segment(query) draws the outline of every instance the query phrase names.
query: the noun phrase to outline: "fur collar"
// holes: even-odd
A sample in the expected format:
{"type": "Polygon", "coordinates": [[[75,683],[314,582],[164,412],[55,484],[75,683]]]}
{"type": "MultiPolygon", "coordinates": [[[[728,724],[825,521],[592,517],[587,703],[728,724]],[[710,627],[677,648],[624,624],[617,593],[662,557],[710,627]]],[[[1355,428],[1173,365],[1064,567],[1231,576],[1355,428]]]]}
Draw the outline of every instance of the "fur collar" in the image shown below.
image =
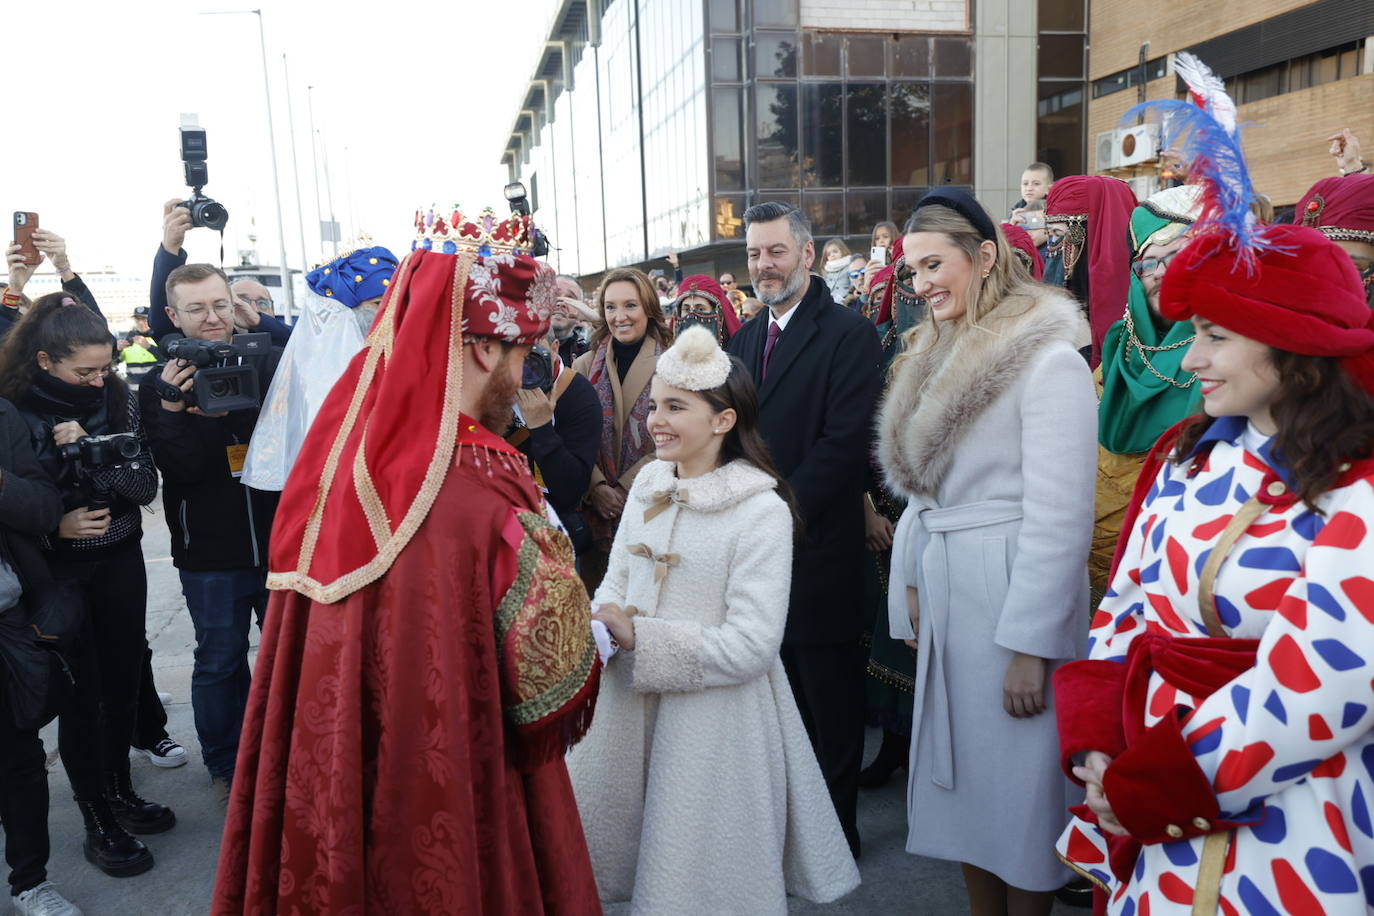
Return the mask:
{"type": "Polygon", "coordinates": [[[695,479],[681,480],[677,477],[674,463],[657,459],[645,466],[637,476],[634,485],[634,498],[647,507],[662,500],[665,493],[675,502],[697,511],[714,512],[727,509],[758,493],[774,490],[777,486],[774,478],[743,459],[737,459],[695,479]]]}
{"type": "Polygon", "coordinates": [[[1087,343],[1086,325],[1080,306],[1060,289],[1028,284],[1015,288],[984,321],[982,327],[941,328],[938,338],[932,323],[924,320],[917,330],[910,358],[903,360],[888,385],[880,413],[878,456],[890,489],[907,497],[935,495],[944,479],[960,441],[985,410],[1012,387],[1036,356],[1049,344],[1060,340],[1077,348],[1087,343]]]}

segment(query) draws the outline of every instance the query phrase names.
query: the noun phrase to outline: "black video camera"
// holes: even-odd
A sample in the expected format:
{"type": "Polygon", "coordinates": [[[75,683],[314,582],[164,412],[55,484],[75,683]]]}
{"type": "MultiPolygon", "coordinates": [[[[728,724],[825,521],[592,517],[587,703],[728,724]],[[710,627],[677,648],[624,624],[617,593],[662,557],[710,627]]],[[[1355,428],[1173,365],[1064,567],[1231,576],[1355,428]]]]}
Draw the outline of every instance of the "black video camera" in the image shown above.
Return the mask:
{"type": "Polygon", "coordinates": [[[260,406],[261,394],[257,371],[253,365],[224,365],[228,360],[243,356],[265,355],[271,348],[270,335],[266,333],[237,334],[230,343],[183,337],[170,342],[164,348],[169,358],[184,361],[197,367],[192,388],[187,393],[157,377],[158,397],[168,401],[186,400],[188,404],[208,413],[254,408],[260,406]]]}
{"type": "Polygon", "coordinates": [[[528,390],[538,389],[547,394],[551,392],[554,384],[553,359],[551,352],[546,347],[535,345],[529,352],[525,358],[522,371],[522,388],[528,390]]]}
{"type": "Polygon", "coordinates": [[[229,214],[223,205],[201,193],[201,189],[208,181],[207,148],[206,132],[202,129],[182,127],[180,131],[181,143],[181,155],[184,165],[185,183],[193,189],[191,198],[175,205],[187,209],[190,213],[193,227],[204,227],[220,231],[225,228],[229,214]]]}
{"type": "MultiPolygon", "coordinates": [[[[75,462],[78,476],[89,480],[93,471],[124,466],[135,468],[140,467],[137,460],[143,449],[138,437],[129,433],[118,433],[98,436],[85,436],[72,443],[61,446],[59,452],[65,460],[75,462]]],[[[87,506],[91,510],[110,508],[113,494],[108,488],[96,486],[87,506]]]]}

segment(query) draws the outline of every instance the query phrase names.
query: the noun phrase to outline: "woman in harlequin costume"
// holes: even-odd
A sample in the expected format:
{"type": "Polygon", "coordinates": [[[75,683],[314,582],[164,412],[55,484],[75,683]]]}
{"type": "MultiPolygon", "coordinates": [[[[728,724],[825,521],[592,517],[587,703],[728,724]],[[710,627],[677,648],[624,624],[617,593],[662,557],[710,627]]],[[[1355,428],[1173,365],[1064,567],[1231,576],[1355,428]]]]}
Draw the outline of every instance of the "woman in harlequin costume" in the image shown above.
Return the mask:
{"type": "Polygon", "coordinates": [[[682,280],[679,286],[679,294],[674,304],[670,328],[675,338],[684,328],[702,324],[711,334],[723,348],[742,324],[732,302],[718,282],[706,275],[692,275],[682,280]]]}
{"type": "Polygon", "coordinates": [[[723,352],[705,329],[688,327],[657,363],[648,422],[659,451],[634,480],[611,554],[609,569],[594,598],[598,620],[609,628],[619,650],[608,661],[597,713],[586,741],[567,758],[601,896],[606,901],[631,900],[634,914],[786,914],[788,894],[828,903],[858,886],[859,876],[778,656],[788,610],[793,520],[760,432],[755,387],[743,363],[723,352]]]}
{"type": "Polygon", "coordinates": [[[1110,589],[1093,619],[1088,660],[1063,667],[1055,677],[1064,770],[1086,784],[1087,797],[1057,843],[1061,858],[1106,889],[1110,914],[1351,914],[1368,912],[1374,897],[1374,689],[1374,540],[1368,526],[1374,512],[1374,323],[1351,259],[1317,231],[1297,226],[1259,226],[1248,213],[1249,192],[1231,107],[1209,102],[1210,123],[1173,101],[1149,103],[1177,116],[1204,172],[1204,206],[1197,237],[1170,264],[1162,286],[1161,311],[1168,320],[1190,320],[1197,336],[1181,366],[1198,375],[1205,412],[1167,431],[1148,458],[1124,526],[1110,589]]]}

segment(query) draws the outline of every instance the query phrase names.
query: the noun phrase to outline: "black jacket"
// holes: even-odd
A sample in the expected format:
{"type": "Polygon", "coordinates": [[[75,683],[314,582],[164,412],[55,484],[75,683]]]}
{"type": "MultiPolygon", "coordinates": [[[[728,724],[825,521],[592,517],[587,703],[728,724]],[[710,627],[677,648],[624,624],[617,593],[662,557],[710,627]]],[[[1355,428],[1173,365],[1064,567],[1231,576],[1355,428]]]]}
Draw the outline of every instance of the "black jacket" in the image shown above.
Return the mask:
{"type": "Polygon", "coordinates": [[[766,381],[760,382],[762,356],[770,321],[762,311],[731,338],[728,351],[747,365],[759,386],[760,428],[774,461],[791,487],[805,530],[795,549],[790,604],[784,643],[798,645],[817,645],[859,642],[863,626],[863,589],[864,527],[862,503],[866,480],[873,414],[882,388],[880,342],[873,326],[858,313],[835,303],[824,280],[812,275],[810,287],[774,348],[766,381]]]}
{"type": "Polygon", "coordinates": [[[0,398],[0,524],[9,554],[22,581],[31,582],[50,578],[37,537],[58,528],[63,511],[59,490],[40,466],[32,448],[28,428],[14,405],[0,398]]]}
{"type": "Polygon", "coordinates": [[[549,502],[562,518],[575,511],[588,490],[600,443],[603,414],[595,389],[585,377],[574,373],[570,384],[555,405],[553,422],[530,430],[530,436],[520,447],[536,464],[547,488],[549,502]]]}
{"type": "MultiPolygon", "coordinates": [[[[247,447],[258,417],[258,409],[234,411],[219,418],[163,410],[154,383],[140,384],[139,395],[142,419],[155,461],[163,477],[163,502],[170,534],[173,563],[179,570],[204,571],[265,567],[268,560],[268,540],[279,494],[249,489],[230,473],[229,449],[234,446],[247,447]]],[[[267,356],[243,358],[258,370],[261,391],[266,392],[282,352],[275,347],[267,356]]]]}

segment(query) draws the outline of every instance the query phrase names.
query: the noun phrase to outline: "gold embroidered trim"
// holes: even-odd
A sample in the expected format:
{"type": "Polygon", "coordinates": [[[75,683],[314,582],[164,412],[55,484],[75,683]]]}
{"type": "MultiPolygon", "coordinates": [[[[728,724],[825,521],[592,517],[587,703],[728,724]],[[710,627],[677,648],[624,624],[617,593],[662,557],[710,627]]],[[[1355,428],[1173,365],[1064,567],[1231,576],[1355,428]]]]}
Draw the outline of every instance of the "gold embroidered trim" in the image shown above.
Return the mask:
{"type": "Polygon", "coordinates": [[[1056,850],[1055,853],[1061,862],[1076,873],[1090,881],[1097,887],[1110,896],[1111,890],[1104,882],[1089,872],[1068,859],[1056,850]]]}
{"type": "MultiPolygon", "coordinates": [[[[437,496],[456,448],[462,385],[462,327],[464,296],[470,268],[478,255],[466,250],[455,258],[453,292],[450,304],[450,324],[442,415],[435,449],[421,486],[402,521],[369,562],[329,583],[321,583],[308,574],[321,527],[325,500],[337,470],[344,443],[356,423],[362,401],[375,376],[378,362],[391,351],[394,341],[395,301],[390,298],[382,314],[392,313],[377,347],[370,348],[349,408],[322,471],[315,507],[308,519],[297,570],[268,575],[268,588],[294,590],[322,603],[334,603],[383,575],[423,522],[437,496]]],[[[395,287],[404,285],[413,264],[407,257],[395,287]]],[[[378,498],[375,507],[385,517],[378,498]]],[[[364,512],[371,511],[364,502],[364,512]]]]}
{"type": "Polygon", "coordinates": [[[367,428],[366,424],[359,440],[353,464],[354,489],[360,504],[364,511],[375,546],[379,549],[385,545],[391,534],[391,526],[384,506],[367,470],[366,461],[367,428]]]}

